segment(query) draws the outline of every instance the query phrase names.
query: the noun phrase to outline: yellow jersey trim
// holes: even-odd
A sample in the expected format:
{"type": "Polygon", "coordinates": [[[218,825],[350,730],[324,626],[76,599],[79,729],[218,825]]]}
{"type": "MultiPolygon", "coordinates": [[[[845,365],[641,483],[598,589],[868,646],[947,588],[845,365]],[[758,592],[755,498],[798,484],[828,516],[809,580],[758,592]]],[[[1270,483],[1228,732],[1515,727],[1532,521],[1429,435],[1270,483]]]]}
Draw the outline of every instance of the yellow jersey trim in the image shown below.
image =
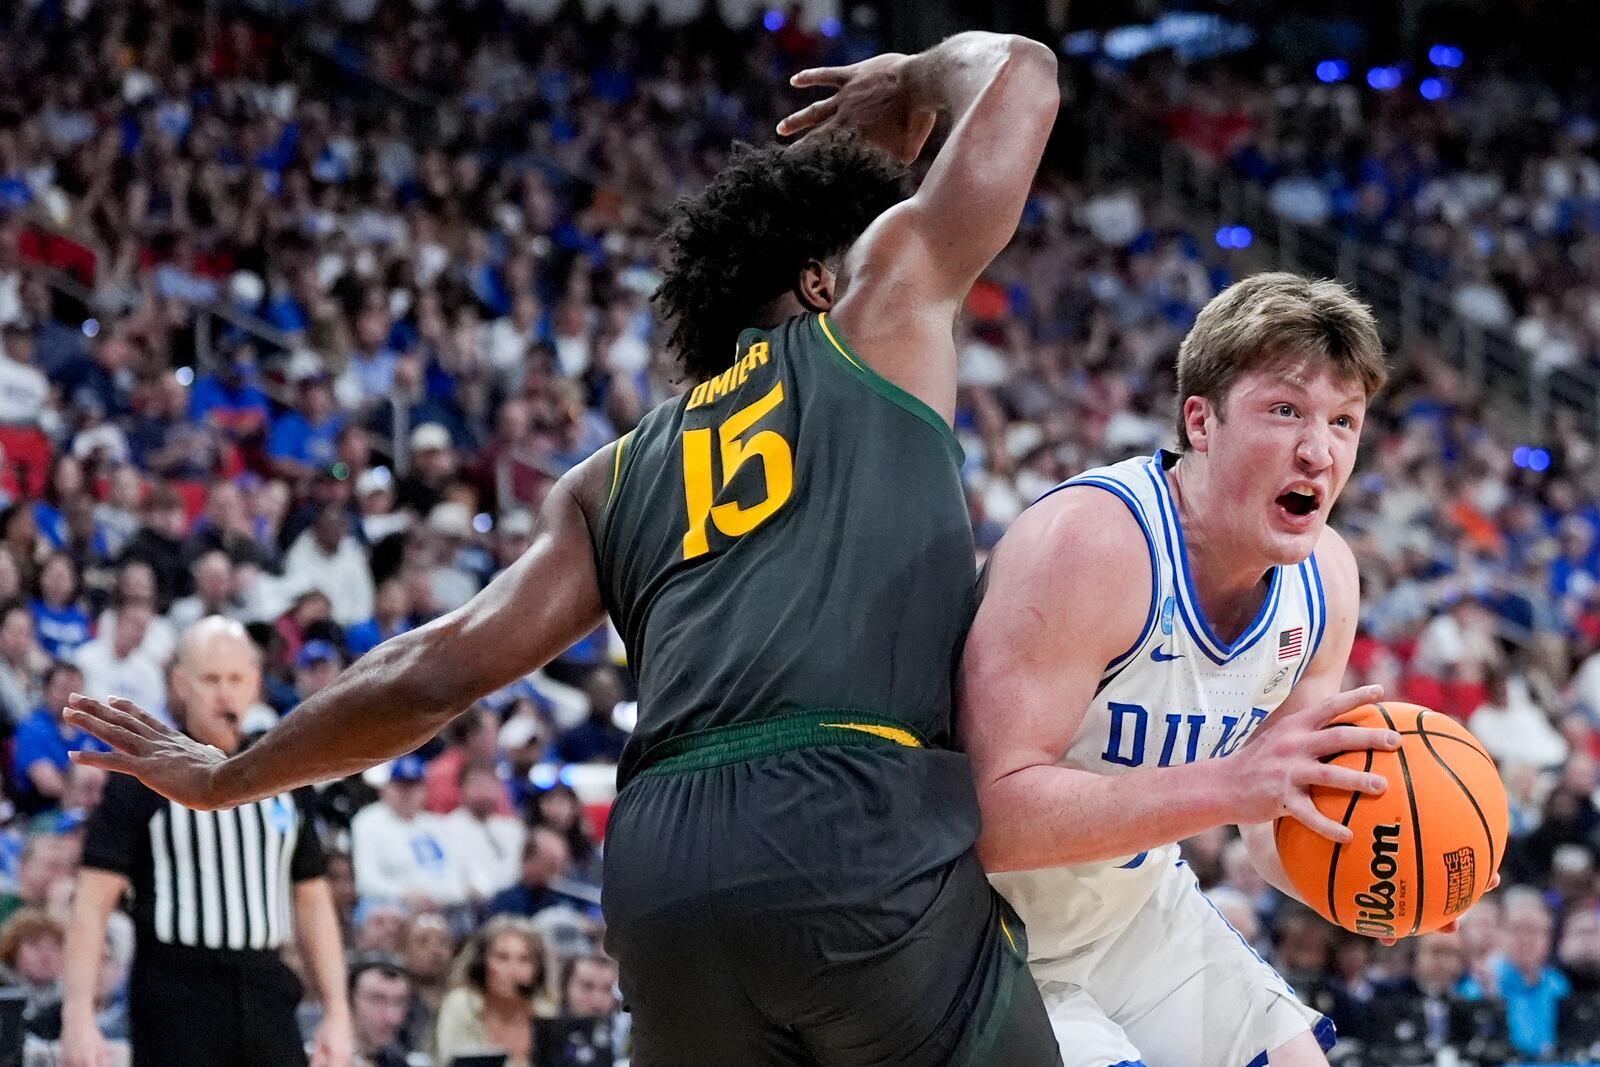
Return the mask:
{"type": "Polygon", "coordinates": [[[607,506],[614,500],[620,481],[620,473],[624,448],[626,441],[631,435],[632,431],[617,440],[614,451],[614,460],[613,477],[607,502],[607,506]]]}
{"type": "Polygon", "coordinates": [[[1014,954],[1018,951],[1016,942],[1010,930],[1003,913],[999,918],[1001,928],[1014,954]]]}
{"type": "Polygon", "coordinates": [[[818,321],[826,337],[833,346],[846,360],[859,369],[866,370],[864,366],[842,345],[831,329],[826,312],[819,314],[818,321]]]}
{"type": "Polygon", "coordinates": [[[824,727],[857,731],[890,740],[901,746],[917,748],[923,747],[921,740],[908,730],[875,724],[861,723],[825,723],[818,724],[824,727]]]}

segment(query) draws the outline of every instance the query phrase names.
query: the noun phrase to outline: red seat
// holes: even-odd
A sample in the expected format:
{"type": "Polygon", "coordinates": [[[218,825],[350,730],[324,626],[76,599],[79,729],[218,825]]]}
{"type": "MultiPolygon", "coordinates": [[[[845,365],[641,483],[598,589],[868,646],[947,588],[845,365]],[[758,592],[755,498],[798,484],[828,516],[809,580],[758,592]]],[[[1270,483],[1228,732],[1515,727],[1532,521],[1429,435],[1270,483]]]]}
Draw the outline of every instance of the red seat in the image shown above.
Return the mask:
{"type": "Polygon", "coordinates": [[[0,449],[4,449],[4,465],[7,470],[14,473],[16,482],[27,497],[42,496],[54,453],[49,439],[37,428],[20,426],[0,426],[0,449]]]}

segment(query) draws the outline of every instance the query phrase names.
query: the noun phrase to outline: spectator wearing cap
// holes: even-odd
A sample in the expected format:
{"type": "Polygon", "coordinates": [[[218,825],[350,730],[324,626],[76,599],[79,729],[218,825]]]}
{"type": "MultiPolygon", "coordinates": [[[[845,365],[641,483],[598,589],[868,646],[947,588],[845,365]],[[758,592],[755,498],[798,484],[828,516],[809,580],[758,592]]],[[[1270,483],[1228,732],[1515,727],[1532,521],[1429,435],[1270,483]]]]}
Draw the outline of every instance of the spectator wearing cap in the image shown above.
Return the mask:
{"type": "Polygon", "coordinates": [[[293,702],[280,710],[286,714],[333,682],[344,667],[344,661],[337,647],[330,641],[318,638],[305,642],[296,656],[294,663],[293,702]]]}
{"type": "Polygon", "coordinates": [[[377,466],[364,471],[356,481],[356,494],[361,534],[366,543],[374,546],[392,536],[410,529],[415,518],[408,513],[395,511],[396,491],[395,479],[387,466],[377,466]]]}
{"type": "Polygon", "coordinates": [[[531,545],[535,526],[533,515],[528,510],[519,508],[504,514],[496,526],[493,553],[496,570],[502,570],[510,566],[527,551],[531,545]]]}
{"type": "Polygon", "coordinates": [[[546,747],[546,724],[531,698],[521,697],[512,704],[512,712],[501,726],[498,737],[498,747],[507,760],[508,775],[506,783],[514,809],[521,811],[525,809],[536,793],[529,776],[533,767],[541,761],[546,747]]]}
{"type": "MultiPolygon", "coordinates": [[[[426,789],[423,804],[429,812],[444,814],[454,811],[462,802],[461,777],[466,768],[472,765],[487,765],[499,770],[504,762],[496,744],[500,723],[496,713],[479,703],[453,721],[449,728],[449,745],[428,764],[425,775],[426,789]]],[[[511,816],[516,812],[502,784],[499,797],[493,808],[494,813],[511,816]]]]}
{"type": "Polygon", "coordinates": [[[473,544],[475,533],[471,511],[466,505],[455,500],[447,500],[436,505],[428,515],[423,535],[425,542],[421,547],[431,561],[429,572],[432,605],[441,613],[453,610],[465,604],[479,591],[483,584],[478,575],[463,565],[465,555],[482,555],[473,544]]]}
{"type": "Polygon", "coordinates": [[[25,813],[37,812],[56,806],[65,792],[67,775],[71,766],[70,753],[85,748],[105,749],[99,742],[84,732],[64,724],[63,715],[69,695],[85,688],[84,676],[75,666],[58,661],[50,666],[45,675],[42,703],[17,725],[12,757],[13,791],[19,810],[25,813]]]}
{"type": "Polygon", "coordinates": [[[449,429],[438,423],[426,423],[417,427],[410,435],[410,468],[400,482],[397,492],[397,504],[419,516],[427,516],[443,498],[445,490],[458,475],[458,465],[449,429]]]}
{"type": "Polygon", "coordinates": [[[397,576],[388,578],[377,587],[373,617],[346,629],[345,637],[347,650],[352,659],[361,656],[384,641],[413,629],[410,592],[405,581],[397,576]]]}
{"type": "Polygon", "coordinates": [[[338,438],[346,423],[346,417],[336,408],[332,385],[321,371],[306,376],[298,383],[296,407],[282,415],[273,423],[267,444],[267,452],[276,474],[292,481],[305,480],[316,470],[330,466],[336,459],[338,438]]]}
{"type": "Polygon", "coordinates": [[[31,326],[26,321],[17,319],[0,326],[0,346],[4,347],[0,359],[0,425],[39,427],[46,410],[51,388],[45,376],[34,364],[35,342],[31,326]]]}
{"type": "Polygon", "coordinates": [[[355,1067],[405,1067],[410,1049],[403,1043],[404,1025],[413,995],[411,979],[402,963],[390,954],[364,954],[351,960],[349,986],[355,1067]]]}
{"type": "MultiPolygon", "coordinates": [[[[394,384],[368,425],[381,440],[399,443],[411,429],[431,424],[444,427],[455,444],[470,448],[473,437],[456,407],[432,394],[429,388],[428,373],[419,354],[412,352],[400,356],[395,363],[394,384]]],[[[446,392],[455,392],[453,385],[447,383],[446,392]]]]}
{"type": "Polygon", "coordinates": [[[403,901],[417,906],[454,907],[465,903],[467,894],[452,855],[448,833],[439,815],[424,810],[424,764],[420,757],[408,754],[390,763],[389,777],[380,790],[380,800],[356,813],[351,826],[352,854],[358,893],[364,902],[403,901]]]}
{"type": "Polygon", "coordinates": [[[329,597],[334,621],[343,626],[353,625],[372,617],[374,605],[374,590],[372,574],[365,554],[356,538],[350,534],[348,514],[342,505],[330,503],[323,506],[311,527],[300,534],[285,556],[284,577],[299,588],[315,588],[329,597]]]}
{"type": "Polygon", "coordinates": [[[485,902],[517,880],[526,831],[520,819],[503,811],[507,803],[506,789],[492,763],[468,763],[462,769],[459,779],[460,805],[443,818],[450,836],[454,858],[461,866],[462,877],[473,899],[485,902]]]}

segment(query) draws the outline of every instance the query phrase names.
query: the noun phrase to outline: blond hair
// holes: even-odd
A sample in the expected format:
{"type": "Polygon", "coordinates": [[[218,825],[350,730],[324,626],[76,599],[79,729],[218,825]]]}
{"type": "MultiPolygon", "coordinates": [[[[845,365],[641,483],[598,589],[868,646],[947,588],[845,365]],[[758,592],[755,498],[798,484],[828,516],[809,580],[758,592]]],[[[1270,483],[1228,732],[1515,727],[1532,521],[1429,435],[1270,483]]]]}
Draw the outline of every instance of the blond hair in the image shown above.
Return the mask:
{"type": "Polygon", "coordinates": [[[1314,280],[1283,271],[1255,274],[1225,289],[1204,306],[1180,347],[1177,364],[1178,448],[1185,451],[1190,446],[1182,407],[1190,396],[1209,399],[1222,418],[1224,401],[1233,384],[1247,372],[1303,365],[1328,367],[1341,380],[1360,384],[1368,400],[1382,388],[1388,377],[1382,342],[1371,310],[1338,281],[1314,280]]]}

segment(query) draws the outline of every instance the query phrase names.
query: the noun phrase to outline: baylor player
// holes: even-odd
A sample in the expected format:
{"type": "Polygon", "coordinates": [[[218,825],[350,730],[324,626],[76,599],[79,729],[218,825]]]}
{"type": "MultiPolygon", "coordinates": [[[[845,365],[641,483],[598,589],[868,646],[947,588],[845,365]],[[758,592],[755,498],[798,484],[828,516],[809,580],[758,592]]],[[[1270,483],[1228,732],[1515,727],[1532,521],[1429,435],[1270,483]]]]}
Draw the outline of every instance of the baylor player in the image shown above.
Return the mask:
{"type": "Polygon", "coordinates": [[[84,761],[131,774],[192,807],[219,807],[356,771],[416,747],[475,699],[545,663],[611,613],[626,639],[641,693],[640,722],[619,769],[620,794],[608,825],[605,888],[608,946],[620,961],[639,1065],[872,1064],[1053,1064],[1059,1060],[1041,1002],[1026,974],[1023,930],[987,886],[972,850],[979,823],[969,767],[949,745],[954,660],[973,607],[974,555],[951,424],[957,383],[952,321],[972,282],[1013,233],[1059,102],[1051,50],[1019,38],[972,32],[914,56],[882,55],[848,68],[805,71],[793,83],[835,90],[779,126],[808,136],[789,148],[741,149],[701,195],[679,206],[667,233],[670,258],[658,298],[691,388],[553,488],[530,551],[462,610],[381,645],[249,751],[227,760],[168,731],[126,702],[74,698],[69,719],[120,750],[84,761]],[[904,200],[898,165],[916,157],[941,111],[952,129],[916,194],[904,200]]]}

